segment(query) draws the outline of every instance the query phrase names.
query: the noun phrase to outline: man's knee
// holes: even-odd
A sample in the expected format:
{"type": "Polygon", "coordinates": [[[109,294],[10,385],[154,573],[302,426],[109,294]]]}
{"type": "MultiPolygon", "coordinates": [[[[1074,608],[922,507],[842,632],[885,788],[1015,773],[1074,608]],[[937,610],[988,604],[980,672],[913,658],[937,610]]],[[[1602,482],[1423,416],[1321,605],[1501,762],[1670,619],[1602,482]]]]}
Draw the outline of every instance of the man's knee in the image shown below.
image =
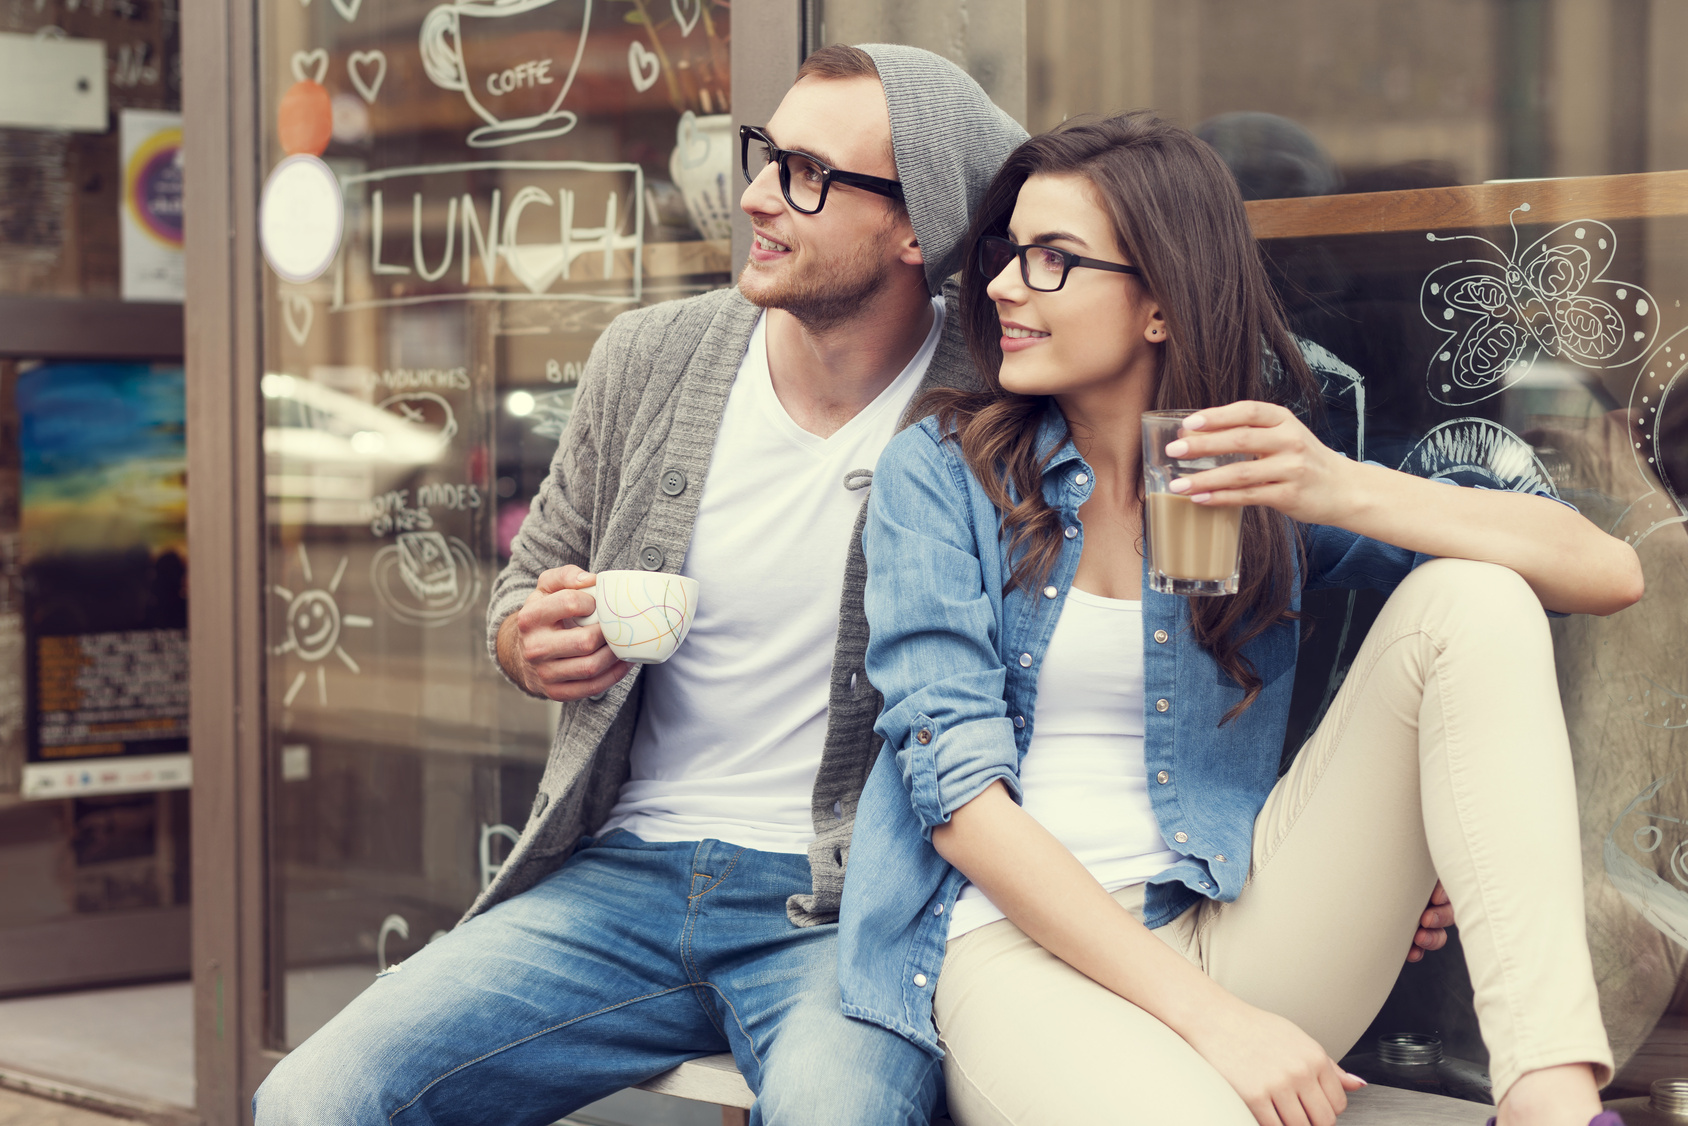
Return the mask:
{"type": "Polygon", "coordinates": [[[936,1058],[893,1032],[839,1016],[846,1029],[784,1029],[783,1042],[796,1051],[778,1052],[764,1063],[757,1103],[761,1121],[777,1126],[927,1126],[938,1101],[942,1082],[941,1065],[936,1058]]]}
{"type": "Polygon", "coordinates": [[[353,1045],[334,1043],[332,1024],[279,1061],[253,1097],[255,1126],[316,1126],[330,1122],[356,1124],[385,1122],[389,1113],[378,1080],[388,1070],[367,1059],[353,1045]]]}

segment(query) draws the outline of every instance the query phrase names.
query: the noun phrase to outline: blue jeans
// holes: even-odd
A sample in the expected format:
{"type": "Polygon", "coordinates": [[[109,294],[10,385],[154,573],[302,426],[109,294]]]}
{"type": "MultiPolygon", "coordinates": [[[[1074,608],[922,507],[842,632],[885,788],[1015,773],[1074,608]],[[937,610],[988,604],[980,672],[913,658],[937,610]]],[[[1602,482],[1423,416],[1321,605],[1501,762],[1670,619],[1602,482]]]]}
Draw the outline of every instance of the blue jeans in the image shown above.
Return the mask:
{"type": "Polygon", "coordinates": [[[579,850],[545,881],[462,925],[385,974],[275,1068],[253,1099],[257,1126],[390,1123],[543,1124],[694,1057],[730,1050],[756,1096],[752,1125],[927,1126],[942,1087],[940,1061],[895,1033],[841,1015],[836,961],[836,925],[797,928],[785,917],[785,899],[812,886],[807,857],[746,849],[722,842],[650,843],[619,829],[579,850]]]}

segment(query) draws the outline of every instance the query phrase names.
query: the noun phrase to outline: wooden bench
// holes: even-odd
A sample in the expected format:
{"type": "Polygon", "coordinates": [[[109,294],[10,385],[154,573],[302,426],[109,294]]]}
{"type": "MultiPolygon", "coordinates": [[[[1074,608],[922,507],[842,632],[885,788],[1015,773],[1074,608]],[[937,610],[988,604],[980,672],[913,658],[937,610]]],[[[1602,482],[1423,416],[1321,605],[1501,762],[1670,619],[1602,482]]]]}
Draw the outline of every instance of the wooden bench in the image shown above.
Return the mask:
{"type": "MultiPolygon", "coordinates": [[[[1474,1103],[1374,1084],[1350,1096],[1349,1110],[1341,1116],[1339,1126],[1481,1126],[1493,1113],[1493,1108],[1474,1103]]],[[[729,1053],[691,1060],[640,1085],[639,1089],[721,1106],[723,1126],[748,1126],[748,1110],[755,1099],[729,1053]]],[[[936,1119],[932,1126],[951,1126],[949,1118],[936,1119]]]]}

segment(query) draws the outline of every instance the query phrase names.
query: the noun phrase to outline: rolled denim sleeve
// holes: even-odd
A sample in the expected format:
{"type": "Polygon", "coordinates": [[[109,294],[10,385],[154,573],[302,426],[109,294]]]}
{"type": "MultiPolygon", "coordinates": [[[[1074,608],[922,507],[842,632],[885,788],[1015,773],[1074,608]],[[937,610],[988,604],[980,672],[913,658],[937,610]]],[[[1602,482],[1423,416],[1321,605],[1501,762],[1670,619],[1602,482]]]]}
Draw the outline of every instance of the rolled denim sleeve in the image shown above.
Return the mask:
{"type": "Polygon", "coordinates": [[[999,778],[1019,800],[1017,744],[1005,703],[1006,670],[997,646],[1001,607],[987,590],[986,567],[995,566],[996,544],[981,552],[964,472],[923,425],[904,430],[883,452],[875,472],[862,540],[868,566],[864,602],[870,632],[865,665],[869,680],[885,699],[875,729],[892,751],[925,836],[999,778]]]}

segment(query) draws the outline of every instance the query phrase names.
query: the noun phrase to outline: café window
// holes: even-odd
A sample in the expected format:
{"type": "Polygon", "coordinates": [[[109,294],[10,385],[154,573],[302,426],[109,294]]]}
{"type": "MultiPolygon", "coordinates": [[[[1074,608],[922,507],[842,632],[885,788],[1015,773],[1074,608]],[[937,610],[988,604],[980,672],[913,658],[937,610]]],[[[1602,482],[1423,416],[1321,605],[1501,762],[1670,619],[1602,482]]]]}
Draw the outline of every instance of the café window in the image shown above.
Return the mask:
{"type": "Polygon", "coordinates": [[[262,339],[265,678],[272,990],[265,1020],[269,1047],[294,1048],[376,977],[452,926],[496,872],[530,813],[557,712],[507,685],[488,658],[484,632],[488,591],[566,427],[581,374],[595,339],[620,312],[729,284],[729,225],[738,197],[729,54],[733,8],[720,0],[448,0],[378,4],[363,0],[261,5],[262,339]]]}

